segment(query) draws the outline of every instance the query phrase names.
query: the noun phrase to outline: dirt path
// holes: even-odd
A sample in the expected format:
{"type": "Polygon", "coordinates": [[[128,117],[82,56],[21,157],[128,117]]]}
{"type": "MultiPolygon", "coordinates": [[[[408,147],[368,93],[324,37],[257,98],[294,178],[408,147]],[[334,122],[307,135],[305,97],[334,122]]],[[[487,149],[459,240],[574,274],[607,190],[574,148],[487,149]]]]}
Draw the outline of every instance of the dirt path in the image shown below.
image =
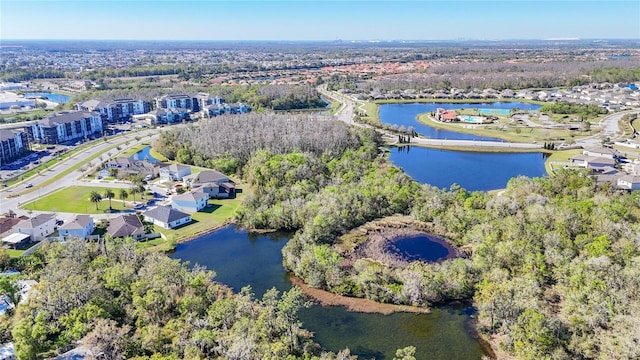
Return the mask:
{"type": "Polygon", "coordinates": [[[367,313],[375,313],[387,315],[397,312],[430,313],[430,309],[423,307],[416,307],[403,305],[385,304],[376,302],[372,300],[342,296],[308,286],[300,279],[293,276],[290,278],[294,285],[300,287],[305,295],[315,300],[324,306],[345,306],[349,311],[367,313]]]}

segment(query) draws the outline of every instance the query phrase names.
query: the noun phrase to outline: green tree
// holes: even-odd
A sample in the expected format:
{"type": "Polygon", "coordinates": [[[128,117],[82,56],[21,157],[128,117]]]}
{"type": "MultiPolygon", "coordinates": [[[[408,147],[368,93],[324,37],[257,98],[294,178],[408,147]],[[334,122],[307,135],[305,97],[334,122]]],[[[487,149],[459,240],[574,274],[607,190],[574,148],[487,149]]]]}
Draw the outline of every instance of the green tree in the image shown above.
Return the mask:
{"type": "Polygon", "coordinates": [[[89,201],[95,204],[96,206],[96,210],[99,210],[98,205],[102,199],[102,195],[96,191],[92,191],[89,196],[89,201]]]}
{"type": "Polygon", "coordinates": [[[112,206],[111,199],[115,197],[115,193],[110,189],[106,189],[104,192],[103,196],[109,200],[109,210],[112,210],[112,206]]]}
{"type": "Polygon", "coordinates": [[[123,206],[126,199],[128,198],[129,194],[126,189],[123,188],[119,190],[118,196],[121,201],[123,201],[123,206]]]}

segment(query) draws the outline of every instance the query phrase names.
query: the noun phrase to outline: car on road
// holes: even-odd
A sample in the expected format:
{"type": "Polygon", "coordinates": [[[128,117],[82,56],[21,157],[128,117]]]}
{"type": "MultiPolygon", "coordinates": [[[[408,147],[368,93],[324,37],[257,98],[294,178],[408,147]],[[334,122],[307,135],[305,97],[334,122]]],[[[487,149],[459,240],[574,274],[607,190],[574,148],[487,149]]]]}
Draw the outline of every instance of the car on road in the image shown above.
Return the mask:
{"type": "Polygon", "coordinates": [[[140,204],[136,204],[134,207],[134,209],[139,210],[143,209],[145,208],[145,204],[139,203],[140,204]]]}
{"type": "Polygon", "coordinates": [[[25,185],[25,188],[29,188],[33,187],[33,184],[31,183],[29,183],[25,185]]]}

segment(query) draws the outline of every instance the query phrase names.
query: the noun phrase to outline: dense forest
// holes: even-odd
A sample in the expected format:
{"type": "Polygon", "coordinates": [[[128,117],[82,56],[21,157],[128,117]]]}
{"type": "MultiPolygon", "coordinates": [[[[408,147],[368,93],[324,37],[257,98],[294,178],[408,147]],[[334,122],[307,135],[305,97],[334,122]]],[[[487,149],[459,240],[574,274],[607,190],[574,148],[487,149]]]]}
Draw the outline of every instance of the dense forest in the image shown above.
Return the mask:
{"type": "MultiPolygon", "coordinates": [[[[640,319],[635,315],[640,299],[640,192],[622,192],[607,186],[599,187],[586,172],[564,170],[549,178],[515,178],[510,181],[505,191],[498,194],[468,191],[456,185],[447,190],[418,184],[379,155],[380,138],[372,130],[349,131],[347,145],[333,151],[302,149],[297,145],[286,148],[267,143],[251,144],[241,132],[229,131],[227,141],[248,144],[241,173],[253,188],[237,218],[248,227],[297,230],[283,250],[284,266],[310,285],[344,295],[364,297],[383,302],[427,306],[455,300],[472,301],[478,310],[478,330],[509,353],[523,359],[592,359],[635,358],[640,356],[640,319]],[[351,234],[350,230],[374,220],[384,223],[386,217],[395,213],[410,219],[406,225],[441,236],[457,247],[463,256],[437,263],[389,261],[373,247],[363,249],[369,238],[351,234]]],[[[172,140],[179,143],[197,135],[194,129],[172,140]]],[[[278,134],[265,123],[252,122],[266,134],[278,134]]],[[[214,142],[203,141],[198,151],[211,151],[214,142]]],[[[223,134],[225,123],[221,122],[215,128],[223,134]]],[[[317,123],[308,120],[306,126],[313,128],[317,123]]]]}
{"type": "Polygon", "coordinates": [[[190,269],[185,265],[162,254],[136,250],[135,240],[117,242],[112,240],[102,244],[73,241],[65,243],[49,243],[35,255],[41,258],[43,266],[39,272],[30,274],[39,280],[38,290],[32,293],[29,303],[18,308],[14,316],[2,318],[3,332],[11,331],[18,359],[39,359],[51,357],[62,351],[75,347],[80,339],[84,348],[107,359],[246,359],[350,359],[348,350],[335,354],[322,352],[311,339],[311,334],[303,329],[296,313],[305,304],[297,287],[280,295],[275,289],[267,291],[261,298],[256,298],[249,287],[234,295],[230,289],[214,281],[215,273],[196,266],[190,269]]]}
{"type": "Polygon", "coordinates": [[[257,151],[266,149],[275,154],[283,154],[296,151],[332,156],[340,154],[349,148],[358,147],[358,141],[349,127],[342,122],[318,115],[279,115],[271,113],[251,113],[241,115],[223,116],[201,121],[196,124],[172,129],[161,134],[160,138],[154,145],[157,151],[170,159],[175,159],[182,163],[215,168],[227,173],[240,173],[244,166],[257,151]]]}
{"type": "Polygon", "coordinates": [[[607,109],[601,106],[595,105],[589,105],[566,103],[547,103],[539,110],[542,112],[548,112],[556,114],[577,114],[584,118],[593,117],[604,114],[607,114],[607,109]]]}

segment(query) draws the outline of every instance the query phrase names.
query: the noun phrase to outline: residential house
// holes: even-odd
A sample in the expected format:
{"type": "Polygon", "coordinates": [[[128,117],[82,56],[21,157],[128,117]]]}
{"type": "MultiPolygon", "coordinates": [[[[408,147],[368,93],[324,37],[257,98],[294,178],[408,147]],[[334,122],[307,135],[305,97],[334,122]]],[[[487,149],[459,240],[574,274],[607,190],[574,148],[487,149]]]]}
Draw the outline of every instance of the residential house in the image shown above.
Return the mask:
{"type": "Polygon", "coordinates": [[[131,237],[137,240],[144,238],[146,234],[144,226],[139,218],[136,214],[126,214],[119,216],[109,222],[107,229],[107,233],[113,238],[118,238],[131,237]]]}
{"type": "Polygon", "coordinates": [[[615,149],[604,147],[592,147],[594,148],[585,149],[583,152],[584,155],[595,157],[602,157],[611,159],[615,159],[619,157],[619,153],[615,149]]]}
{"type": "Polygon", "coordinates": [[[24,156],[28,154],[30,150],[29,147],[28,135],[26,131],[22,130],[0,130],[0,165],[4,165],[24,156]]]}
{"type": "Polygon", "coordinates": [[[623,175],[618,178],[616,184],[618,188],[629,190],[640,190],[640,176],[636,175],[623,175]]]}
{"type": "Polygon", "coordinates": [[[162,180],[169,181],[181,181],[186,176],[191,174],[191,168],[188,166],[180,164],[172,164],[167,166],[160,168],[159,175],[162,180]]]}
{"type": "Polygon", "coordinates": [[[16,225],[21,221],[29,218],[25,216],[16,217],[14,216],[2,216],[4,217],[0,217],[0,234],[6,233],[11,231],[15,225],[16,225]]]}
{"type": "Polygon", "coordinates": [[[86,215],[76,215],[75,218],[64,224],[58,229],[60,241],[68,240],[73,238],[77,238],[85,240],[92,234],[95,229],[95,227],[92,216],[86,215]]]}
{"type": "Polygon", "coordinates": [[[196,190],[198,191],[193,191],[187,192],[183,194],[174,196],[171,200],[171,206],[175,209],[191,213],[199,211],[203,209],[208,205],[209,195],[202,191],[196,190]]]}
{"type": "Polygon", "coordinates": [[[184,186],[189,187],[193,190],[199,190],[208,194],[210,198],[231,198],[235,197],[235,183],[225,175],[215,170],[207,170],[184,177],[183,182],[184,186]]]}
{"type": "Polygon", "coordinates": [[[248,112],[251,110],[250,107],[243,103],[234,103],[228,105],[229,107],[229,113],[232,114],[243,114],[248,112]]]}
{"type": "Polygon", "coordinates": [[[77,111],[65,111],[49,115],[42,120],[36,122],[27,128],[29,132],[30,139],[40,143],[51,144],[56,144],[96,137],[101,136],[103,132],[104,128],[101,116],[97,112],[77,111]]]}
{"type": "Polygon", "coordinates": [[[23,220],[14,226],[14,232],[30,235],[32,241],[39,241],[55,232],[56,223],[55,214],[39,214],[31,218],[23,220]]]}
{"type": "Polygon", "coordinates": [[[145,177],[156,178],[159,174],[160,170],[164,164],[158,163],[152,163],[148,161],[141,161],[130,158],[118,157],[104,163],[104,169],[118,169],[118,177],[123,178],[136,174],[145,177]]]}
{"type": "Polygon", "coordinates": [[[575,166],[591,169],[600,172],[607,171],[611,169],[615,168],[616,162],[614,159],[605,157],[594,156],[590,156],[582,154],[581,155],[577,155],[570,158],[570,163],[575,166]]]}
{"type": "Polygon", "coordinates": [[[175,209],[170,206],[162,206],[162,205],[151,209],[143,213],[145,220],[166,229],[172,229],[182,225],[190,223],[192,220],[191,215],[175,209]]]}

